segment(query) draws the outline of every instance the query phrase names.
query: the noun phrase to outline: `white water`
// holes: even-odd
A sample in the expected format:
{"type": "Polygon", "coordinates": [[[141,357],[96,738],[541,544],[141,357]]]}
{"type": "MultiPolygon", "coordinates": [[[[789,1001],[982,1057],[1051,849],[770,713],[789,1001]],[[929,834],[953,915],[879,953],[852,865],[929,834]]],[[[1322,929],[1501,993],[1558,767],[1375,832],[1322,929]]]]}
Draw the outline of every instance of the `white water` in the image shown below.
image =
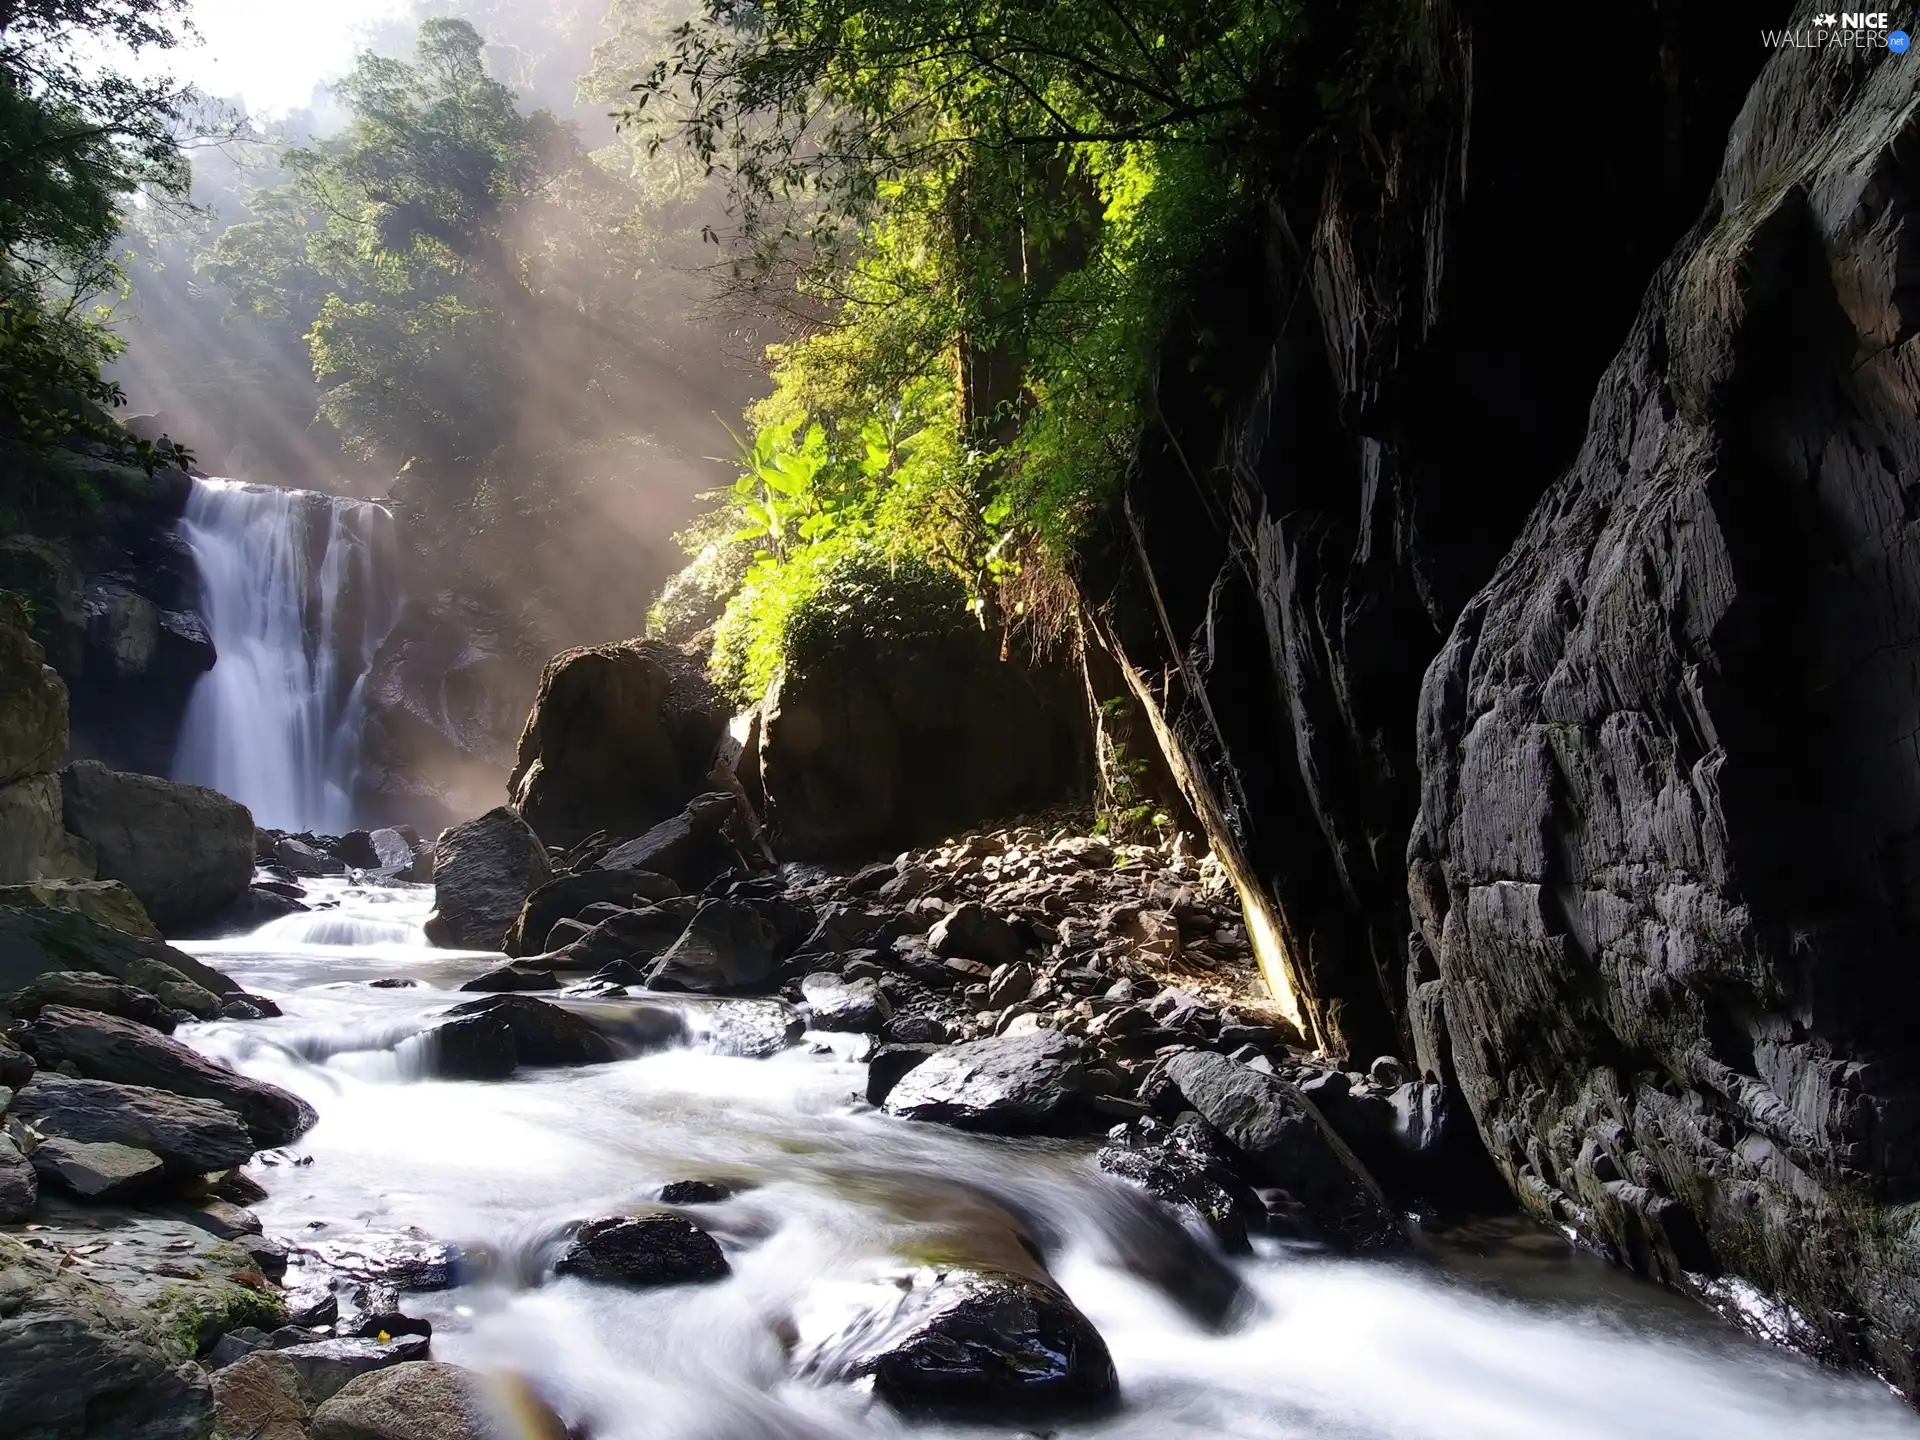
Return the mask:
{"type": "Polygon", "coordinates": [[[199,567],[204,612],[218,658],[190,696],[173,777],[210,786],[250,806],[260,826],[337,833],[352,827],[365,672],[397,613],[398,597],[391,516],[371,503],[221,479],[196,479],[180,529],[199,567]]]}
{"type": "Polygon", "coordinates": [[[268,1231],[310,1245],[412,1226],[500,1257],[495,1278],[404,1301],[433,1321],[436,1357],[521,1374],[601,1440],[849,1440],[853,1437],[1051,1435],[1133,1440],[1620,1440],[1917,1440],[1920,1420],[1872,1380],[1835,1374],[1735,1333],[1702,1310],[1572,1252],[1538,1232],[1510,1230],[1440,1247],[1432,1261],[1356,1262],[1282,1248],[1232,1264],[1260,1303],[1256,1315],[1227,1335],[1201,1328],[1124,1263],[1143,1201],[1096,1171],[1089,1146],[999,1141],[893,1120],[857,1103],[863,1067],[799,1048],[773,1060],[738,1060],[690,1048],[575,1070],[525,1071],[505,1084],[413,1079],[409,1036],[462,996],[453,987],[499,958],[437,952],[401,935],[426,910],[427,893],[336,888],[340,937],[362,922],[377,945],[331,947],[264,935],[191,947],[285,1008],[279,1021],[196,1026],[182,1035],[212,1055],[303,1094],[322,1120],[292,1151],[312,1164],[255,1164],[268,1231]],[[851,1390],[792,1378],[783,1333],[804,1345],[824,1332],[842,1296],[935,1254],[1004,1256],[1015,1213],[1040,1230],[1053,1273],[1110,1344],[1122,1382],[1118,1412],[1078,1421],[940,1426],[902,1420],[851,1390]],[[734,1273],[719,1285],[636,1292],[569,1279],[538,1284],[541,1254],[568,1221],[648,1199],[662,1182],[711,1178],[744,1186],[731,1200],[689,1211],[723,1242],[734,1273]],[[413,989],[372,989],[366,982],[386,975],[414,979],[413,989]]]}

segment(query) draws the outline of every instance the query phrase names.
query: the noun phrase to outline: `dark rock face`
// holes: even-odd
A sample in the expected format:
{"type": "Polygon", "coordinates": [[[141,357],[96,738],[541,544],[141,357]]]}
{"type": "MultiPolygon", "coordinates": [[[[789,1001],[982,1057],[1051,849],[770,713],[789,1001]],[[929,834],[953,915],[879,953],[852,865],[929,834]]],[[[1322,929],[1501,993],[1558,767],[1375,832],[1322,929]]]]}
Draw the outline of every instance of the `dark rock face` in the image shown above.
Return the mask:
{"type": "Polygon", "coordinates": [[[24,1033],[43,1068],[70,1061],[84,1077],[164,1090],[222,1104],[241,1116],[256,1146],[266,1148],[289,1143],[311,1128],[318,1118],[309,1105],[287,1091],[221,1068],[180,1043],[134,1022],[110,1016],[48,1006],[24,1033]]]}
{"type": "Polygon", "coordinates": [[[565,650],[548,663],[520,740],[509,788],[515,805],[547,844],[570,847],[598,832],[633,835],[668,817],[707,787],[707,776],[728,712],[705,675],[701,660],[655,640],[565,650]]]}
{"type": "Polygon", "coordinates": [[[1185,1218],[1209,1230],[1228,1253],[1245,1253],[1250,1249],[1249,1226],[1264,1220],[1264,1208],[1242,1177],[1232,1147],[1197,1115],[1189,1114],[1169,1128],[1146,1118],[1128,1129],[1123,1142],[1107,1145],[1098,1156],[1102,1170],[1135,1184],[1185,1218]]]}
{"type": "Polygon", "coordinates": [[[167,1350],[162,1335],[142,1312],[122,1302],[108,1288],[56,1267],[8,1237],[0,1236],[0,1411],[10,1433],[76,1440],[206,1440],[214,1420],[208,1380],[199,1367],[167,1350]]]}
{"type": "Polygon", "coordinates": [[[708,1281],[725,1278],[730,1269],[717,1243],[701,1229],[676,1214],[604,1217],[584,1222],[554,1267],[557,1274],[645,1287],[708,1281]]]}
{"type": "Polygon", "coordinates": [[[1920,71],[1858,55],[1783,52],[1768,64],[1735,128],[1710,211],[1656,279],[1627,342],[1601,384],[1580,458],[1541,503],[1499,575],[1469,604],[1428,676],[1419,711],[1423,821],[1410,849],[1410,892],[1445,1042],[1488,1149],[1528,1209],[1602,1239],[1626,1260],[1670,1280],[1727,1270],[1792,1303],[1831,1355],[1870,1362],[1910,1391],[1920,1379],[1920,1242],[1904,1217],[1920,1193],[1920,1048],[1909,1024],[1920,996],[1920,872],[1912,865],[1920,766],[1910,741],[1920,627],[1920,571],[1910,519],[1920,396],[1902,344],[1913,327],[1911,145],[1920,71]]]}
{"type": "Polygon", "coordinates": [[[685,888],[698,889],[724,867],[726,854],[720,831],[735,809],[734,796],[725,792],[710,792],[696,796],[680,814],[659,822],[639,837],[615,847],[599,860],[602,869],[647,871],[666,876],[685,888]]]}
{"type": "Polygon", "coordinates": [[[1063,668],[1001,660],[997,643],[962,611],[940,632],[895,639],[866,626],[848,625],[790,661],[763,708],[758,759],[775,848],[784,858],[821,859],[891,852],[1069,797],[1089,771],[1083,701],[1063,668]]]}
{"type": "Polygon", "coordinates": [[[1025,1277],[987,1272],[916,1273],[910,1287],[892,1288],[849,1328],[799,1358],[801,1374],[834,1381],[870,1377],[876,1397],[909,1413],[1003,1411],[1013,1415],[1097,1406],[1117,1396],[1117,1378],[1107,1346],[1089,1321],[1055,1288],[1025,1277]]]}
{"type": "Polygon", "coordinates": [[[767,986],[775,976],[774,929],[752,904],[722,899],[705,903],[688,924],[684,933],[663,952],[647,980],[650,989],[715,994],[748,993],[767,986]]]}
{"type": "Polygon", "coordinates": [[[1080,1082],[1085,1063],[1084,1046],[1078,1040],[1046,1030],[1027,1035],[996,1037],[953,1046],[916,1065],[895,1084],[884,1100],[887,1112],[908,1119],[939,1122],[960,1128],[1006,1134],[1045,1133],[1074,1128],[1082,1121],[1080,1082]]]}
{"type": "Polygon", "coordinates": [[[137,1147],[155,1154],[175,1178],[188,1178],[245,1164],[257,1148],[235,1111],[216,1101],[191,1098],[152,1088],[42,1073],[15,1095],[12,1111],[44,1134],[84,1142],[108,1142],[137,1147]]]}
{"type": "MultiPolygon", "coordinates": [[[[1680,8],[1583,0],[1546,8],[1497,3],[1424,8],[1403,33],[1395,73],[1368,102],[1379,164],[1342,149],[1301,165],[1272,197],[1281,225],[1224,249],[1181,334],[1160,358],[1155,427],[1100,538],[1081,558],[1078,580],[1097,644],[1118,661],[1219,855],[1241,885],[1263,963],[1311,1042],[1359,1060],[1411,1050],[1401,1023],[1409,916],[1401,855],[1419,800],[1413,719],[1423,672],[1470,597],[1491,575],[1533,505],[1577,451],[1595,383],[1626,332],[1646,281],[1704,203],[1731,118],[1767,52],[1726,37],[1786,22],[1786,1],[1706,0],[1680,8]],[[1581,53],[1578,75],[1537,64],[1557,46],[1581,53]],[[1539,164],[1553,153],[1582,155],[1578,172],[1539,164]],[[1577,294],[1578,305],[1542,307],[1541,297],[1577,294]]],[[[1357,38],[1331,13],[1315,29],[1329,58],[1357,38]]]]}
{"type": "Polygon", "coordinates": [[[65,825],[95,849],[99,878],[120,880],[138,897],[155,923],[164,929],[191,924],[223,908],[248,888],[253,871],[254,825],[247,807],[205,787],[112,771],[97,762],[81,760],[62,771],[65,825]]]}
{"type": "Polygon", "coordinates": [[[515,1052],[520,1063],[539,1066],[567,1066],[606,1063],[622,1057],[623,1049],[582,1016],[555,1004],[513,996],[499,997],[456,1005],[448,1014],[455,1016],[490,1016],[502,1021],[512,1034],[515,1052]]]}
{"type": "Polygon", "coordinates": [[[1360,1252],[1401,1249],[1409,1242],[1404,1228],[1374,1181],[1311,1103],[1296,1088],[1275,1077],[1209,1052],[1190,1051],[1175,1056],[1167,1065],[1168,1077],[1198,1114],[1246,1157],[1255,1176],[1285,1190],[1302,1208],[1318,1233],[1335,1245],[1360,1252]]]}
{"type": "Polygon", "coordinates": [[[691,915],[675,908],[648,906],[616,914],[598,922],[585,934],[540,959],[557,970],[593,972],[617,963],[650,961],[674,944],[686,930],[691,915]]]}
{"type": "Polygon", "coordinates": [[[423,1037],[432,1073],[442,1078],[460,1080],[490,1080],[507,1078],[518,1066],[518,1054],[513,1031],[503,1018],[490,1014],[467,1015],[436,1026],[423,1037]]]}
{"type": "Polygon", "coordinates": [[[436,845],[434,871],[436,909],[424,928],[431,943],[451,948],[497,949],[531,894],[551,878],[551,868],[541,840],[522,819],[507,807],[498,807],[476,819],[443,831],[436,845]]]}
{"type": "Polygon", "coordinates": [[[0,1035],[0,1085],[15,1090],[25,1086],[33,1077],[37,1069],[35,1061],[4,1035],[0,1035]]]}
{"type": "Polygon", "coordinates": [[[677,896],[681,887],[664,875],[633,869],[596,869],[555,877],[530,894],[515,922],[506,931],[503,948],[512,958],[546,951],[548,936],[557,922],[577,916],[590,905],[608,903],[632,908],[677,896]]]}
{"type": "Polygon", "coordinates": [[[533,965],[514,963],[495,968],[462,984],[459,988],[466,992],[504,993],[557,990],[561,986],[553,971],[533,965]]]}

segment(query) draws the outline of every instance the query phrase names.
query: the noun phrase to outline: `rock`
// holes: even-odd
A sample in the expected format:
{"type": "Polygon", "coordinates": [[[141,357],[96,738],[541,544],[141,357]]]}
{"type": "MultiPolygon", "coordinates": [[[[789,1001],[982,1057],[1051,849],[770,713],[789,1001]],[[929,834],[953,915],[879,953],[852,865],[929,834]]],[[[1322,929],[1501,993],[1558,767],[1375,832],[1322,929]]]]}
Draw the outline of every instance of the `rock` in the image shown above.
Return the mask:
{"type": "Polygon", "coordinates": [[[156,942],[164,939],[139,900],[124,884],[114,880],[50,880],[25,884],[0,886],[0,906],[77,911],[96,923],[156,942]]]}
{"type": "Polygon", "coordinates": [[[39,1181],[30,1159],[22,1153],[12,1137],[4,1127],[0,1127],[0,1225],[11,1224],[25,1220],[33,1213],[38,1197],[39,1181]]]}
{"type": "Polygon", "coordinates": [[[647,981],[653,989],[714,994],[748,992],[765,987],[775,978],[774,930],[755,908],[746,902],[722,900],[704,903],[679,938],[661,955],[647,981]]]}
{"type": "MultiPolygon", "coordinates": [[[[256,1328],[248,1327],[222,1335],[210,1352],[201,1358],[201,1363],[211,1372],[229,1367],[250,1356],[271,1349],[270,1337],[256,1328]]],[[[216,1381],[215,1390],[217,1412],[220,1407],[219,1387],[216,1381]]]]}
{"type": "Polygon", "coordinates": [[[591,904],[612,903],[625,908],[643,906],[680,895],[680,887],[668,877],[641,870],[596,869],[555,877],[532,893],[504,937],[503,950],[513,958],[547,949],[547,937],[557,922],[577,916],[591,904]]]}
{"type": "Polygon", "coordinates": [[[806,1378],[837,1382],[870,1377],[876,1397],[904,1413],[1000,1412],[1022,1415],[1104,1405],[1118,1396],[1117,1376],[1107,1346],[1089,1321],[1056,1289],[1031,1278],[994,1272],[920,1270],[892,1285],[876,1287],[872,1303],[834,1335],[802,1348],[795,1367],[806,1378]]]}
{"type": "Polygon", "coordinates": [[[416,1229],[397,1232],[361,1231],[348,1240],[316,1242],[306,1247],[326,1268],[367,1284],[371,1293],[389,1292],[378,1308],[392,1308],[394,1291],[434,1291],[449,1288],[470,1278],[461,1252],[454,1246],[436,1240],[416,1229]]]}
{"type": "Polygon", "coordinates": [[[873,979],[845,980],[834,974],[811,974],[802,981],[802,993],[811,1011],[813,1029],[876,1034],[892,1014],[890,1004],[873,979]]]}
{"type": "Polygon", "coordinates": [[[16,1019],[29,1020],[50,1004],[114,1015],[141,1023],[164,1034],[171,1034],[176,1024],[173,1010],[148,993],[94,972],[57,971],[45,973],[22,989],[0,999],[16,1019]]]}
{"type": "Polygon", "coordinates": [[[799,1041],[805,1032],[805,1023],[797,1011],[783,1002],[774,1000],[739,1000],[716,1006],[708,1014],[708,1042],[714,1053],[741,1058],[760,1059],[780,1053],[799,1041]]]}
{"type": "Polygon", "coordinates": [[[412,1361],[357,1378],[319,1408],[314,1417],[312,1440],[493,1440],[508,1433],[529,1440],[564,1440],[571,1433],[557,1415],[513,1377],[492,1378],[439,1362],[412,1361]]]}
{"type": "Polygon", "coordinates": [[[600,921],[584,936],[540,958],[556,970],[597,972],[614,963],[652,961],[685,934],[691,914],[657,905],[621,912],[600,921]]]}
{"type": "Polygon", "coordinates": [[[452,1080],[494,1080],[508,1078],[518,1066],[518,1054],[512,1029],[500,1015],[469,1015],[433,1027],[422,1036],[429,1074],[452,1080]]]}
{"type": "Polygon", "coordinates": [[[462,984],[460,990],[468,992],[503,993],[556,990],[561,986],[553,971],[533,965],[514,963],[497,967],[462,984]]]}
{"type": "Polygon", "coordinates": [[[413,1361],[425,1360],[430,1350],[427,1337],[407,1335],[383,1342],[373,1338],[334,1338],[289,1346],[273,1351],[274,1356],[290,1365],[298,1378],[303,1392],[320,1408],[356,1378],[413,1361]]]}
{"type": "Polygon", "coordinates": [[[943,1046],[953,1038],[950,1027],[938,1018],[924,1015],[896,1015],[882,1028],[881,1037],[887,1044],[943,1046]]]}
{"type": "Polygon", "coordinates": [[[547,843],[568,848],[598,832],[634,834],[668,817],[708,786],[707,774],[728,717],[727,707],[706,677],[701,659],[656,641],[631,641],[564,651],[548,663],[520,738],[509,789],[515,805],[547,843]]]}
{"type": "Polygon", "coordinates": [[[248,887],[253,869],[254,825],[247,807],[205,787],[112,771],[100,763],[83,759],[68,765],[62,773],[65,826],[94,847],[99,878],[123,881],[162,929],[194,923],[230,903],[248,887]]]}
{"type": "Polygon", "coordinates": [[[954,1046],[912,1068],[885,1097],[886,1112],[908,1119],[944,1123],[960,1128],[1006,1134],[1051,1133],[1077,1128],[1084,1118],[1080,1084],[1086,1058],[1082,1042],[1054,1032],[1041,1031],[1027,1035],[996,1037],[954,1046]]]}
{"type": "Polygon", "coordinates": [[[1004,919],[977,902],[968,902],[957,907],[934,927],[928,937],[928,943],[934,954],[949,960],[966,960],[990,967],[1018,965],[1025,953],[1025,946],[1018,935],[1004,919]]]}
{"type": "Polygon", "coordinates": [[[135,1199],[157,1188],[166,1171],[159,1157],[143,1149],[112,1142],[85,1142],[50,1136],[37,1144],[29,1160],[43,1185],[97,1203],[113,1203],[135,1199]]]}
{"type": "Polygon", "coordinates": [[[52,667],[46,664],[43,648],[33,637],[27,609],[18,596],[0,591],[0,694],[6,697],[0,708],[0,786],[53,770],[65,753],[68,745],[68,699],[66,685],[52,667]]]}
{"type": "Polygon", "coordinates": [[[9,1434],[70,1440],[205,1440],[213,1425],[213,1404],[207,1377],[187,1356],[169,1352],[163,1332],[141,1311],[122,1301],[112,1290],[35,1254],[12,1236],[0,1235],[0,1410],[9,1434]]]}
{"type": "Polygon", "coordinates": [[[0,882],[10,887],[29,882],[57,879],[90,880],[97,873],[92,847],[65,828],[60,780],[56,774],[40,774],[0,787],[0,882]]]}
{"type": "Polygon", "coordinates": [[[320,877],[344,874],[347,867],[342,861],[314,846],[292,837],[279,839],[274,848],[274,859],[286,871],[300,877],[320,877]]]}
{"type": "Polygon", "coordinates": [[[868,1060],[866,1098],[871,1105],[882,1106],[900,1080],[920,1064],[945,1050],[944,1044],[928,1043],[890,1043],[878,1047],[868,1060]]]}
{"type": "Polygon", "coordinates": [[[988,980],[987,1009],[1002,1010],[1024,1002],[1033,991],[1035,976],[1031,966],[1023,962],[1013,962],[997,967],[988,980]]]}
{"type": "Polygon", "coordinates": [[[361,868],[378,870],[406,878],[406,874],[415,864],[418,855],[416,843],[398,829],[383,827],[370,832],[367,837],[368,847],[372,855],[372,863],[361,868]]]}
{"type": "Polygon", "coordinates": [[[556,1274],[643,1287],[710,1281],[724,1278],[731,1271],[717,1243],[708,1234],[680,1216],[668,1214],[605,1217],[584,1222],[554,1267],[556,1274]]]}
{"type": "Polygon", "coordinates": [[[193,925],[176,927],[176,937],[191,939],[215,939],[250,934],[267,924],[288,915],[306,913],[312,908],[299,900],[286,895],[274,886],[256,884],[251,886],[229,904],[193,925]]]}
{"type": "Polygon", "coordinates": [[[0,1085],[12,1091],[16,1091],[28,1083],[35,1074],[37,1067],[35,1061],[4,1035],[0,1033],[0,1085]]]}
{"type": "Polygon", "coordinates": [[[1244,1155],[1255,1177],[1283,1189],[1298,1202],[1313,1225],[1330,1243],[1355,1251],[1393,1250],[1408,1245],[1406,1230],[1374,1181],[1313,1105],[1291,1084],[1208,1052],[1188,1050],[1168,1061],[1165,1073],[1195,1111],[1244,1155]]]}
{"type": "Polygon", "coordinates": [[[1102,1148],[1098,1158],[1102,1170],[1136,1184],[1175,1211],[1208,1230],[1228,1253],[1245,1253],[1250,1249],[1249,1225],[1262,1222],[1265,1208],[1239,1172],[1231,1147],[1197,1115],[1188,1114],[1169,1128],[1148,1118],[1127,1129],[1125,1141],[1102,1148]]]}
{"type": "MultiPolygon", "coordinates": [[[[453,1016],[487,1016],[503,1022],[511,1033],[518,1063],[537,1066],[573,1066],[606,1063],[622,1058],[624,1050],[590,1021],[571,1010],[541,1001],[504,996],[455,1005],[448,1013],[453,1016]]],[[[679,1020],[673,1016],[676,1034],[679,1020]]]]}
{"type": "Polygon", "coordinates": [[[310,1411],[298,1369],[283,1356],[271,1352],[243,1354],[216,1369],[211,1382],[215,1409],[216,1433],[220,1440],[307,1440],[310,1411]]]}
{"type": "Polygon", "coordinates": [[[436,845],[434,871],[436,907],[426,926],[427,937],[435,946],[489,950],[499,948],[510,925],[516,920],[529,895],[551,878],[550,864],[537,834],[511,810],[501,806],[472,821],[444,830],[436,845]]]}
{"type": "Polygon", "coordinates": [[[660,822],[638,838],[619,845],[600,859],[599,868],[611,870],[637,870],[666,875],[685,888],[699,888],[726,864],[729,856],[720,837],[721,827],[734,811],[735,801],[730,792],[714,792],[696,796],[679,815],[660,822]]]}
{"type": "Polygon", "coordinates": [[[242,993],[234,982],[177,948],[103,925],[78,912],[51,908],[0,907],[0,993],[18,992],[45,974],[76,971],[101,973],[155,996],[165,1005],[203,1019],[217,1018],[225,996],[242,993]]]}
{"type": "Polygon", "coordinates": [[[43,1066],[71,1062],[86,1078],[147,1086],[224,1104],[240,1116],[257,1146],[265,1148],[288,1144],[313,1126],[317,1117],[306,1103],[287,1091],[221,1068],[175,1040],[120,1018],[50,1006],[25,1030],[43,1066]]]}
{"type": "Polygon", "coordinates": [[[222,1103],[174,1094],[147,1087],[68,1077],[43,1071],[16,1094],[13,1110],[44,1135],[85,1142],[108,1142],[137,1147],[158,1156],[173,1178],[184,1179],[244,1165],[257,1148],[235,1112],[222,1103]]]}
{"type": "Polygon", "coordinates": [[[734,1192],[729,1186],[705,1180],[683,1180],[671,1182],[661,1187],[657,1197],[662,1204],[679,1205],[694,1205],[718,1203],[729,1198],[734,1192]]]}

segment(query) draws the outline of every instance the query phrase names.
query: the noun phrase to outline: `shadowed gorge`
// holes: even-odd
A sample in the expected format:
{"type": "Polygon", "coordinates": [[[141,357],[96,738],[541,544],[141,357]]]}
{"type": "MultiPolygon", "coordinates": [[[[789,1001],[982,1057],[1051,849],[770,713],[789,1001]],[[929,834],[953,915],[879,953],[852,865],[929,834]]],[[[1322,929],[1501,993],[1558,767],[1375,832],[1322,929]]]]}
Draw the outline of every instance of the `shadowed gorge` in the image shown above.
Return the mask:
{"type": "Polygon", "coordinates": [[[1920,1052],[1912,1038],[1916,416],[1911,289],[1919,18],[1769,5],[1401,0],[350,0],[259,9],[210,0],[38,0],[0,12],[0,1431],[38,1440],[836,1440],[864,1436],[1327,1440],[1885,1440],[1920,1434],[1920,1052]]]}

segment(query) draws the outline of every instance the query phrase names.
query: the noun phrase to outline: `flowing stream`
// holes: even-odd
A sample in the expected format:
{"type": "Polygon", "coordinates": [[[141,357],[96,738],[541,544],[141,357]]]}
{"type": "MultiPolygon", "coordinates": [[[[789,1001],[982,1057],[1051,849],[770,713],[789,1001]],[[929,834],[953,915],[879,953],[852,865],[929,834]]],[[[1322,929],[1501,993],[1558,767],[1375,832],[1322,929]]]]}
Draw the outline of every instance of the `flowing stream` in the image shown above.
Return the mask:
{"type": "Polygon", "coordinates": [[[172,777],[210,786],[248,805],[260,826],[337,833],[352,828],[365,676],[375,652],[396,618],[399,597],[392,516],[376,504],[334,496],[220,479],[196,479],[180,528],[198,567],[205,616],[218,659],[194,687],[183,725],[172,777]]]}
{"type": "MultiPolygon", "coordinates": [[[[251,1167],[271,1194],[257,1209],[270,1233],[313,1248],[414,1228],[492,1261],[460,1287],[404,1297],[405,1308],[432,1320],[436,1358],[520,1374],[604,1440],[837,1440],[871,1436],[1248,1437],[1295,1440],[1914,1440],[1920,1420],[1874,1380],[1837,1374],[1740,1334],[1703,1310],[1569,1249],[1558,1237],[1511,1222],[1438,1238],[1421,1259],[1358,1262],[1276,1245],[1232,1262],[1255,1303],[1223,1334],[1194,1321],[1143,1273],[1139,1223],[1146,1201],[1096,1170],[1093,1144],[997,1140],[891,1119],[858,1102],[864,1068],[830,1045],[804,1043],[768,1060],[725,1058],[705,1046],[699,1002],[693,1002],[688,1046],[603,1066],[521,1071],[509,1082],[446,1082],[420,1078],[417,1033],[491,957],[428,949],[419,935],[430,891],[337,885],[338,908],[278,921],[252,937],[189,946],[284,1008],[281,1020],[195,1026],[182,1037],[239,1069],[301,1093],[321,1117],[302,1142],[251,1167]],[[787,1355],[825,1336],[875,1281],[921,1263],[1004,1259],[1019,1223],[1040,1240],[1053,1274],[1112,1347],[1123,1393],[1116,1411],[1082,1419],[951,1425],[904,1421],[849,1387],[793,1379],[787,1355]],[[635,1292],[574,1279],[541,1281],[541,1260],[567,1222],[648,1202],[663,1182],[715,1179],[736,1189],[730,1199],[685,1210],[726,1248],[733,1275],[717,1284],[635,1292]],[[389,976],[415,981],[407,989],[369,986],[389,976]]],[[[621,1002],[577,1002],[609,1019],[621,1002]]]]}

